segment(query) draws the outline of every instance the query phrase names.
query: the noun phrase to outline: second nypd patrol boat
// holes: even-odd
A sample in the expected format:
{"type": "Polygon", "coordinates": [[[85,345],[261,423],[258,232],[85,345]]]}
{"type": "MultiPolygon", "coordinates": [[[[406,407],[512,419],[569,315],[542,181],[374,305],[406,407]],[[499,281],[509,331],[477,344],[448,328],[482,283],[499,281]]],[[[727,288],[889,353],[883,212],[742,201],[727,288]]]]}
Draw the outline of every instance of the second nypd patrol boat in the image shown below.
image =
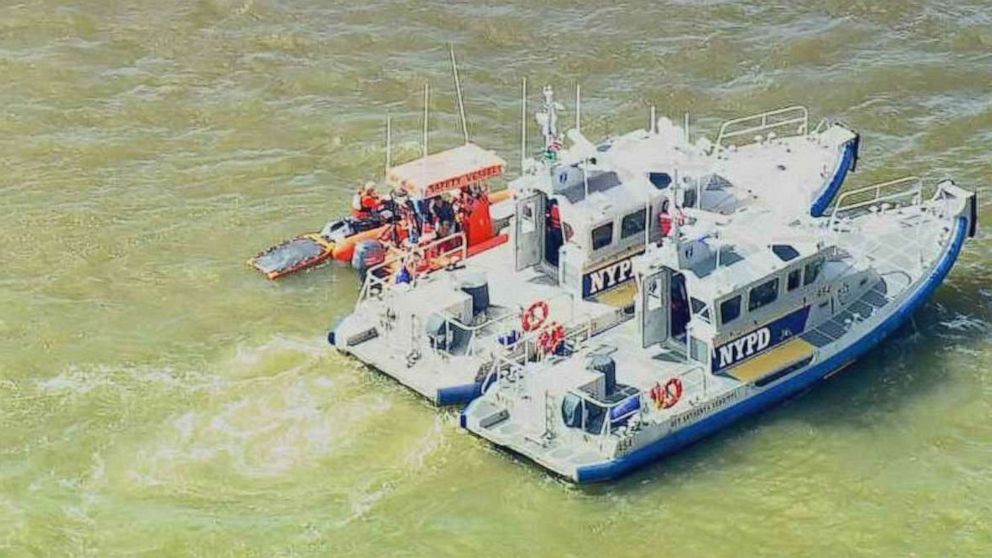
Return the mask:
{"type": "Polygon", "coordinates": [[[947,180],[928,187],[914,177],[844,193],[829,216],[782,218],[762,207],[750,206],[728,217],[698,211],[662,246],[638,258],[633,266],[637,287],[636,318],[591,339],[581,334],[582,323],[570,324],[558,350],[543,353],[537,340],[526,353],[503,353],[492,368],[485,393],[470,403],[461,416],[461,424],[473,433],[524,456],[562,477],[581,483],[609,480],[656,460],[735,421],[804,390],[852,363],[904,323],[940,285],[977,227],[976,196],[947,180]]]}

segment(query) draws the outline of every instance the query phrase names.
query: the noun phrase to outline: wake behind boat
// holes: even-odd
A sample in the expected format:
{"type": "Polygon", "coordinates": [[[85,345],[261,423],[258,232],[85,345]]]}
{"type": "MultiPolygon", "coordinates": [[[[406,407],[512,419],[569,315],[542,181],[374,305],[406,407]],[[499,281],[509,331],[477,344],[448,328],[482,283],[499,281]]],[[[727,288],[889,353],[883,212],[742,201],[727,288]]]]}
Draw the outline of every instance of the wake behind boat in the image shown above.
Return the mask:
{"type": "Polygon", "coordinates": [[[976,196],[946,181],[926,189],[918,179],[905,179],[843,194],[829,217],[785,220],[760,207],[749,207],[727,218],[697,212],[693,223],[679,230],[671,242],[641,257],[635,266],[638,287],[636,319],[584,343],[570,356],[550,355],[540,361],[540,350],[525,351],[526,359],[505,351],[492,371],[492,386],[462,413],[461,425],[485,439],[529,458],[552,472],[580,483],[613,479],[812,386],[852,363],[906,321],[939,286],[958,257],[966,239],[976,235],[976,196]]]}
{"type": "MultiPolygon", "coordinates": [[[[721,126],[716,143],[701,138],[690,144],[688,132],[664,118],[653,119],[650,127],[594,144],[582,135],[578,125],[568,133],[569,149],[557,129],[559,105],[546,87],[544,108],[537,116],[545,141],[540,158],[532,161],[521,155],[525,174],[509,184],[515,200],[512,242],[481,254],[460,266],[426,266],[438,273],[412,273],[398,260],[389,263],[397,273],[369,273],[354,312],[342,320],[329,334],[331,345],[392,376],[438,404],[463,403],[477,396],[493,365],[493,352],[524,350],[518,339],[542,331],[544,350],[555,351],[567,336],[578,334],[567,327],[583,317],[585,337],[596,336],[633,316],[633,260],[649,246],[662,241],[685,211],[700,210],[725,215],[754,204],[791,217],[813,213],[826,197],[832,197],[855,162],[859,137],[842,125],[823,123],[810,131],[807,110],[796,107],[733,120],[721,126]]],[[[417,250],[410,259],[464,260],[464,240],[454,237],[417,250]]]]}

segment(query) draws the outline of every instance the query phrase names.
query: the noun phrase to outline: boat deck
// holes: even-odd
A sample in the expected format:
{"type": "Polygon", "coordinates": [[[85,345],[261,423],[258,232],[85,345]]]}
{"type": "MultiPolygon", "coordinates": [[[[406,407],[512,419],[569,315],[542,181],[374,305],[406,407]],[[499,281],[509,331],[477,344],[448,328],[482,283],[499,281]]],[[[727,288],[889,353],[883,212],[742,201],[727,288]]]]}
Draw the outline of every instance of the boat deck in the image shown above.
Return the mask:
{"type": "MultiPolygon", "coordinates": [[[[422,278],[415,288],[392,287],[388,295],[368,309],[370,316],[387,305],[397,318],[391,328],[378,328],[377,336],[348,348],[356,357],[437,402],[443,398],[438,394],[449,390],[467,390],[479,381],[480,368],[491,359],[491,350],[497,347],[500,337],[514,331],[521,333],[520,313],[536,301],[547,301],[550,311],[545,323],[556,321],[566,325],[587,324],[591,335],[607,329],[629,318],[623,308],[608,303],[580,299],[569,294],[546,275],[533,269],[517,272],[508,264],[513,261],[512,246],[503,244],[473,257],[460,269],[438,271],[422,278]],[[449,323],[458,333],[445,351],[429,349],[424,337],[424,324],[431,314],[442,315],[448,301],[462,297],[460,286],[465,279],[485,276],[489,289],[490,305],[483,323],[466,324],[453,320],[449,323]],[[412,353],[419,353],[417,358],[409,358],[412,353]]],[[[365,321],[371,325],[377,321],[368,316],[365,321]]]]}

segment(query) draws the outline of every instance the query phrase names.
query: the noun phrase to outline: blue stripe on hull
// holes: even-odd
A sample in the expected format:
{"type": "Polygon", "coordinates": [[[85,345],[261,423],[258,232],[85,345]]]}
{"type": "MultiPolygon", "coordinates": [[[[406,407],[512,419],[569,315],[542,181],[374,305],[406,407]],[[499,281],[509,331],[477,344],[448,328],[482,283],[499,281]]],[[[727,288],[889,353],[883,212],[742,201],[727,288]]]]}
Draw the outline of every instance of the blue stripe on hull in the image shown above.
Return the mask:
{"type": "Polygon", "coordinates": [[[810,214],[814,217],[822,216],[837,194],[841,187],[848,173],[852,169],[857,156],[857,152],[859,144],[858,137],[845,144],[844,152],[840,163],[836,173],[831,181],[817,197],[814,201],[811,207],[810,214]]]}
{"type": "Polygon", "coordinates": [[[446,387],[438,389],[435,399],[437,405],[442,406],[465,404],[470,402],[481,394],[481,383],[466,384],[446,387]]]}
{"type": "Polygon", "coordinates": [[[942,282],[959,256],[967,231],[967,219],[959,216],[952,243],[938,265],[906,302],[874,330],[841,352],[786,381],[749,398],[729,408],[633,452],[619,459],[578,468],[576,472],[576,481],[581,483],[607,481],[660,458],[721,429],[737,420],[766,408],[810,387],[828,375],[853,361],[875,346],[904,323],[932,294],[942,282]]]}

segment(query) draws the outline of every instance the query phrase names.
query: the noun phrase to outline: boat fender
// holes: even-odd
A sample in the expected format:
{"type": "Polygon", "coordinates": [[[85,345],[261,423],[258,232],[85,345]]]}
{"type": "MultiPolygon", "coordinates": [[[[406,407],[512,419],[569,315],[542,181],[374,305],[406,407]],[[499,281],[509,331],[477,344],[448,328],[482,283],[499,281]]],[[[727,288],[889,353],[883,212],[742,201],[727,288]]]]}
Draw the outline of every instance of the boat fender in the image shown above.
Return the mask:
{"type": "Polygon", "coordinates": [[[337,317],[333,322],[327,334],[327,340],[330,345],[336,347],[336,332],[340,327],[343,321],[344,321],[342,317],[337,317]]]}
{"type": "Polygon", "coordinates": [[[541,327],[547,319],[550,311],[547,301],[540,300],[531,304],[524,313],[522,317],[522,327],[525,332],[534,331],[541,327]]]}

